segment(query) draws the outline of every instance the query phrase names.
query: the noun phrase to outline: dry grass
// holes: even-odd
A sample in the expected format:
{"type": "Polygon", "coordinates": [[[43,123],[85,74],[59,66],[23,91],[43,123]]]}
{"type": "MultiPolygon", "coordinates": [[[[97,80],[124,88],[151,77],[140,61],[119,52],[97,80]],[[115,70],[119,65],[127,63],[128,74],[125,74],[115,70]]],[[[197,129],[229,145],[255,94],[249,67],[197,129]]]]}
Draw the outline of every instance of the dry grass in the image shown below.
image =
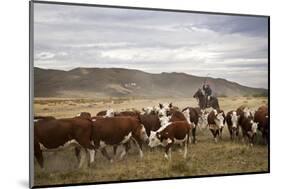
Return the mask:
{"type": "MultiPolygon", "coordinates": [[[[258,136],[257,144],[252,149],[250,146],[239,141],[231,142],[226,127],[223,133],[223,139],[216,144],[213,140],[209,130],[204,130],[198,131],[198,143],[189,145],[188,152],[188,158],[184,160],[178,146],[174,146],[172,154],[172,161],[169,162],[164,159],[164,150],[160,147],[152,150],[147,147],[144,150],[144,158],[141,160],[134,145],[123,161],[117,160],[110,164],[98,151],[96,158],[96,162],[90,168],[86,167],[77,170],[77,159],[75,158],[73,149],[68,150],[55,153],[52,152],[44,153],[45,159],[45,169],[41,170],[35,161],[35,185],[61,184],[90,182],[113,181],[172,177],[201,175],[218,174],[226,174],[248,172],[253,172],[268,171],[268,147],[261,142],[261,136],[258,136]]],[[[105,104],[103,100],[84,100],[80,101],[76,100],[60,100],[54,104],[54,102],[48,102],[48,99],[35,100],[35,111],[36,115],[52,115],[58,117],[70,117],[74,116],[81,111],[88,111],[94,114],[109,107],[119,110],[133,107],[140,110],[143,106],[150,106],[159,102],[172,102],[181,108],[188,106],[196,106],[196,100],[187,98],[185,99],[161,99],[157,100],[149,99],[122,99],[120,103],[114,103],[114,99],[110,99],[105,104]],[[48,107],[48,110],[43,109],[48,107]],[[71,105],[72,103],[76,106],[71,105]]],[[[245,103],[251,108],[255,108],[268,102],[265,98],[256,98],[236,97],[234,102],[232,98],[219,98],[221,107],[226,111],[236,108],[245,103]]],[[[109,153],[112,154],[112,149],[108,148],[109,153]]]]}

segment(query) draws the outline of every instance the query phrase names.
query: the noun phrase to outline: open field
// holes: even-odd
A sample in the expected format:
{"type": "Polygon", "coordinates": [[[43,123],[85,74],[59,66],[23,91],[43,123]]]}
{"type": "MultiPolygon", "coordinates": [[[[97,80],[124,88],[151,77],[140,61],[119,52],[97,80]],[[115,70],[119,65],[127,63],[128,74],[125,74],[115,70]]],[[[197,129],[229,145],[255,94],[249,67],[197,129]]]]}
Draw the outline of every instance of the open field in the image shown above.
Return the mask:
{"type": "MultiPolygon", "coordinates": [[[[109,163],[98,151],[95,163],[89,168],[85,167],[81,169],[76,168],[78,162],[72,149],[65,151],[44,153],[45,163],[45,167],[42,171],[35,160],[35,185],[61,184],[74,183],[90,182],[113,181],[170,177],[190,176],[201,175],[224,174],[268,171],[268,146],[262,144],[260,133],[257,138],[257,144],[252,148],[246,144],[239,141],[231,142],[227,128],[223,130],[223,139],[216,144],[213,139],[209,130],[198,130],[197,134],[198,144],[189,144],[188,151],[188,158],[184,160],[179,147],[173,148],[172,157],[172,161],[169,162],[164,159],[164,149],[160,147],[152,150],[145,146],[144,155],[142,161],[139,157],[138,152],[132,143],[132,148],[122,161],[116,159],[113,163],[109,163]]],[[[36,98],[34,104],[34,109],[35,115],[49,116],[54,116],[58,118],[68,117],[72,117],[83,111],[89,112],[93,115],[102,110],[112,108],[115,110],[135,109],[139,110],[143,107],[156,105],[159,103],[172,102],[176,106],[183,108],[187,106],[197,106],[196,100],[192,98],[183,98],[175,99],[171,98],[155,99],[140,99],[136,98],[126,99],[66,99],[44,98],[36,98]]],[[[255,109],[261,105],[267,104],[267,98],[241,97],[227,97],[218,99],[222,110],[226,112],[230,110],[235,109],[241,105],[247,105],[251,108],[255,109]]],[[[112,149],[108,148],[109,153],[112,154],[112,149]]]]}

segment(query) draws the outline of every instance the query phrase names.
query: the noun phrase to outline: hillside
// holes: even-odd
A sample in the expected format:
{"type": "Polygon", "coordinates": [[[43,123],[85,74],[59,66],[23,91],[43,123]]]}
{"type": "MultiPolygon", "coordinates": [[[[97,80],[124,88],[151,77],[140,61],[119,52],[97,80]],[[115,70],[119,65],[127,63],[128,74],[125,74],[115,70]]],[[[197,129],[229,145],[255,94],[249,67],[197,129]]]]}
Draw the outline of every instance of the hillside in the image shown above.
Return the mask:
{"type": "MultiPolygon", "coordinates": [[[[34,67],[34,97],[95,97],[99,96],[112,97],[141,96],[139,97],[191,97],[198,88],[202,86],[205,78],[186,74],[184,73],[168,73],[152,74],[137,70],[118,68],[78,68],[68,71],[44,69],[34,67]]],[[[242,86],[237,83],[228,81],[224,79],[217,79],[208,77],[207,81],[211,86],[216,95],[231,96],[239,96],[252,95],[267,94],[267,90],[242,86]]]]}

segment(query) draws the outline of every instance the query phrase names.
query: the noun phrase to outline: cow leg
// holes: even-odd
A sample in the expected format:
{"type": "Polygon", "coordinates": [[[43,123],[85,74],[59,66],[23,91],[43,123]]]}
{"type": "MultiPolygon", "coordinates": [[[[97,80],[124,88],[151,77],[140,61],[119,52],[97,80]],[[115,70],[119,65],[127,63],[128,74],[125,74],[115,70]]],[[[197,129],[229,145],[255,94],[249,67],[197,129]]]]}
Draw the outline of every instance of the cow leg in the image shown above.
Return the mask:
{"type": "Polygon", "coordinates": [[[215,130],[211,129],[210,130],[214,138],[215,143],[217,143],[216,132],[215,130]]]}
{"type": "Polygon", "coordinates": [[[79,161],[80,153],[81,149],[82,148],[77,146],[74,148],[75,154],[75,155],[78,161],[79,161]]]}
{"type": "Polygon", "coordinates": [[[184,143],[184,156],[183,156],[185,160],[187,157],[187,152],[189,137],[189,133],[187,136],[187,139],[184,143]]]}
{"type": "Polygon", "coordinates": [[[118,145],[114,145],[113,147],[113,151],[115,157],[116,156],[118,145]]]}
{"type": "Polygon", "coordinates": [[[171,147],[173,143],[174,142],[170,142],[170,144],[169,142],[165,148],[165,156],[164,154],[165,159],[170,160],[171,160],[171,147]]]}
{"type": "Polygon", "coordinates": [[[40,147],[39,142],[36,137],[35,139],[34,137],[34,153],[35,157],[41,168],[44,168],[43,161],[43,156],[42,151],[40,147]]]}
{"type": "Polygon", "coordinates": [[[123,144],[123,150],[121,154],[120,155],[120,160],[122,160],[127,153],[127,152],[130,148],[130,142],[128,141],[127,143],[123,144]]]}
{"type": "Polygon", "coordinates": [[[192,141],[194,145],[196,142],[196,127],[195,125],[192,129],[192,138],[193,140],[192,141]]]}
{"type": "Polygon", "coordinates": [[[80,158],[78,167],[79,169],[82,168],[83,165],[86,160],[87,156],[87,153],[86,149],[83,148],[80,152],[80,158]]]}
{"type": "Polygon", "coordinates": [[[246,134],[245,131],[242,131],[242,143],[245,143],[246,134]]]}
{"type": "Polygon", "coordinates": [[[214,133],[214,138],[216,144],[218,141],[219,130],[215,130],[214,133]]]}
{"type": "Polygon", "coordinates": [[[233,140],[233,132],[232,127],[230,130],[229,128],[230,139],[233,140]]]}
{"type": "Polygon", "coordinates": [[[94,150],[87,149],[88,152],[90,157],[89,164],[89,166],[94,162],[95,158],[95,150],[93,149],[94,150]]]}
{"type": "Polygon", "coordinates": [[[43,156],[41,148],[40,150],[35,152],[35,155],[36,159],[39,164],[41,168],[44,168],[43,161],[43,156]]]}
{"type": "Polygon", "coordinates": [[[111,162],[113,162],[112,158],[110,157],[106,149],[107,148],[101,148],[101,152],[103,156],[104,156],[111,162]]]}
{"type": "Polygon", "coordinates": [[[219,131],[219,138],[222,139],[222,134],[223,128],[220,128],[219,131]]]}
{"type": "Polygon", "coordinates": [[[142,141],[138,139],[133,138],[133,140],[136,144],[139,150],[139,154],[141,159],[143,158],[142,143],[142,141]]]}

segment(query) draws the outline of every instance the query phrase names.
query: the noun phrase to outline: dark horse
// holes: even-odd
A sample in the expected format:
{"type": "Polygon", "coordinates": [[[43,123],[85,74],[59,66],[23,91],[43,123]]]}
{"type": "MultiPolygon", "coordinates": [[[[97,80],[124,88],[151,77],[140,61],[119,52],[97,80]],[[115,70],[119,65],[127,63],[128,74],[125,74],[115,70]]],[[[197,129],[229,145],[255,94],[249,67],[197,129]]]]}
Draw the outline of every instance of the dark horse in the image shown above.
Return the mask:
{"type": "Polygon", "coordinates": [[[194,93],[193,98],[197,98],[199,101],[199,105],[200,109],[203,109],[211,107],[215,109],[219,109],[219,105],[218,100],[216,97],[212,96],[210,98],[209,103],[207,103],[207,100],[202,90],[202,89],[199,88],[195,94],[194,93]]]}

